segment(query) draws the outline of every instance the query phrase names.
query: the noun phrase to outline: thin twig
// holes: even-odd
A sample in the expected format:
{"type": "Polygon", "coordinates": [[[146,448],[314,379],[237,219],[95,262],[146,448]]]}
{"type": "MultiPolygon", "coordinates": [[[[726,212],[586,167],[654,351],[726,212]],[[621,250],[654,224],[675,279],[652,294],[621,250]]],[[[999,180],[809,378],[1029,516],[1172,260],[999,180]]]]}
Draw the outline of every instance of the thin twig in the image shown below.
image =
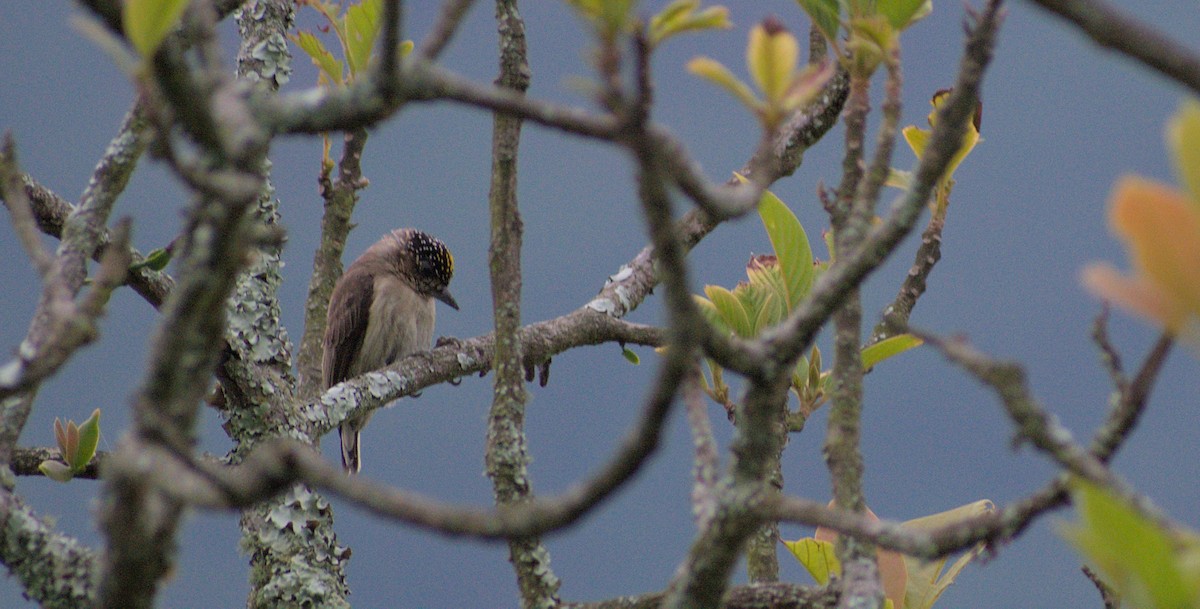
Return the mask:
{"type": "Polygon", "coordinates": [[[435,23],[418,47],[418,55],[427,60],[433,61],[441,54],[457,31],[468,10],[473,6],[475,0],[446,0],[443,4],[435,23]]]}
{"type": "Polygon", "coordinates": [[[44,246],[38,233],[38,224],[32,211],[32,205],[24,190],[21,178],[22,173],[17,163],[15,142],[10,131],[6,132],[0,152],[0,195],[9,211],[14,229],[21,243],[39,275],[44,279],[49,275],[53,264],[53,256],[44,246]]]}

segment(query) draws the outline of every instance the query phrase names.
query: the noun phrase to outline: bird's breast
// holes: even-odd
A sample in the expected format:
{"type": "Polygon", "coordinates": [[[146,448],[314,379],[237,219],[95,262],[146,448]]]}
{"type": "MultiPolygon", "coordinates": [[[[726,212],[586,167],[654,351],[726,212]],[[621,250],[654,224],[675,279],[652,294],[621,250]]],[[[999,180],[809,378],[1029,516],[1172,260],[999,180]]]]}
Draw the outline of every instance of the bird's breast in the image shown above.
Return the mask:
{"type": "Polygon", "coordinates": [[[435,318],[434,302],[431,298],[419,295],[394,275],[376,277],[374,284],[374,297],[370,307],[367,326],[358,360],[350,376],[360,374],[386,366],[403,357],[430,348],[435,318]]]}

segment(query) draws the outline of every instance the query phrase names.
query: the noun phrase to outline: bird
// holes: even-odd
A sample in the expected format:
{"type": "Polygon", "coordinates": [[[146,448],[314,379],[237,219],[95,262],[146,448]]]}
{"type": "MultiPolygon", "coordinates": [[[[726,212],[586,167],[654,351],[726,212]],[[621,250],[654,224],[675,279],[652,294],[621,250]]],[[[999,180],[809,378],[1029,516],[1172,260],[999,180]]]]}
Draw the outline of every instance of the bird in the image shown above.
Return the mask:
{"type": "MultiPolygon", "coordinates": [[[[361,374],[387,366],[404,357],[430,348],[435,322],[435,299],[458,311],[459,305],[447,289],[454,272],[453,256],[443,242],[418,229],[400,228],[387,233],[353,262],[335,284],[328,309],[323,345],[322,369],[324,388],[328,388],[361,374]]],[[[371,416],[367,413],[347,418],[339,427],[342,462],[346,472],[357,474],[361,469],[360,434],[371,416]]]]}

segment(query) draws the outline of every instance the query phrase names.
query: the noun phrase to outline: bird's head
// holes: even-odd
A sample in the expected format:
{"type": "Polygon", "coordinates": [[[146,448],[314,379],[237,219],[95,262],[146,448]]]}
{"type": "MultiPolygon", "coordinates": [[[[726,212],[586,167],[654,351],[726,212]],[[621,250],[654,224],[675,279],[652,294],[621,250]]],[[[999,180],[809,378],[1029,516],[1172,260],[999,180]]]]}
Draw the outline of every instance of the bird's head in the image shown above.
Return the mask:
{"type": "Polygon", "coordinates": [[[448,291],[448,285],[452,278],[454,269],[453,256],[443,242],[422,231],[411,229],[402,229],[392,232],[399,246],[398,268],[418,293],[437,299],[457,310],[459,308],[455,300],[448,291]]]}

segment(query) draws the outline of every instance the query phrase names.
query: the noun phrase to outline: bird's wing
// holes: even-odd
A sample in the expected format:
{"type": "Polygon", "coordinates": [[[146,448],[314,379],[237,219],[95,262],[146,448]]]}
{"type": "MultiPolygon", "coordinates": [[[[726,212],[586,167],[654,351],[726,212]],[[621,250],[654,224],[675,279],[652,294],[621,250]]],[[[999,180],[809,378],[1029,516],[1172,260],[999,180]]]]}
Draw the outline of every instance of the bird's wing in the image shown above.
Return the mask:
{"type": "Polygon", "coordinates": [[[349,378],[355,357],[359,350],[366,332],[374,289],[374,281],[370,273],[361,271],[352,266],[335,286],[329,307],[329,313],[324,340],[324,351],[322,365],[324,385],[328,388],[349,378]]]}

